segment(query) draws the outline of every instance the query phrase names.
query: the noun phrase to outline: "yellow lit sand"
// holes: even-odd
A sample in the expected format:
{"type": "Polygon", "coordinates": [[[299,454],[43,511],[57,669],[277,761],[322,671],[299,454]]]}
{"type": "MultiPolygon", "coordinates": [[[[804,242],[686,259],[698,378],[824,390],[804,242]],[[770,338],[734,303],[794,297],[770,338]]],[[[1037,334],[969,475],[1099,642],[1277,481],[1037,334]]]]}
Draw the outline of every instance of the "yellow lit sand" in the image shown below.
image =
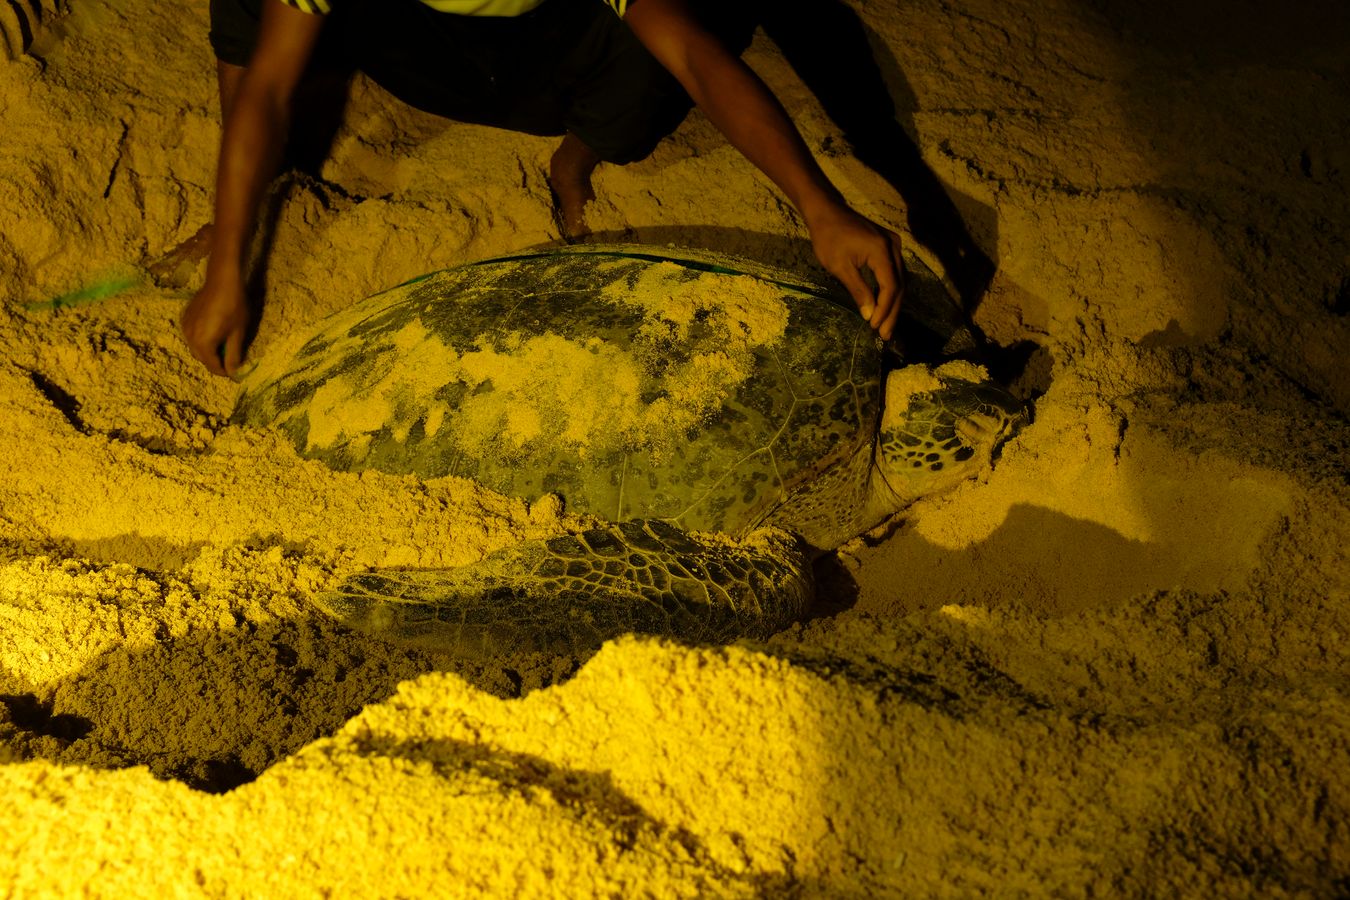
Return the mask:
{"type": "MultiPolygon", "coordinates": [[[[144,286],[84,307],[25,308],[126,274],[190,236],[208,217],[217,129],[204,3],[88,0],[30,58],[0,65],[0,824],[0,894],[19,896],[566,896],[1338,896],[1350,886],[1350,382],[1342,362],[1350,340],[1348,37],[1334,3],[1265,11],[1259,4],[903,3],[855,3],[902,116],[1000,270],[976,318],[998,342],[1041,345],[1018,389],[1039,392],[1034,419],[986,475],[849,545],[821,570],[823,615],[759,645],[707,648],[629,637],[580,662],[525,656],[465,663],[340,632],[309,601],[347,573],[373,566],[449,566],[576,525],[552,499],[506,500],[461,481],[337,473],[297,457],[286,440],[225,425],[237,387],[209,376],[185,353],[175,326],[186,292],[144,286]]],[[[268,302],[255,358],[284,359],[316,320],[372,293],[437,268],[555,240],[543,170],[553,142],[420,117],[359,83],[322,182],[294,180],[279,193],[268,302]]],[[[800,268],[812,265],[803,227],[762,179],[696,115],[646,163],[601,170],[592,221],[610,237],[718,248],[800,268]]],[[[747,57],[774,86],[831,175],[868,215],[902,228],[898,196],[859,162],[773,44],[759,39],[747,57]]],[[[595,439],[595,415],[556,394],[556,422],[481,409],[482,425],[595,439]]],[[[575,366],[589,350],[521,334],[521,355],[454,360],[506,377],[521,362],[575,366]]],[[[738,377],[740,346],[680,376],[688,409],[738,377]]],[[[778,340],[782,320],[732,309],[747,344],[778,340]]],[[[705,303],[648,286],[675,327],[705,303]]],[[[655,412],[620,403],[606,414],[646,428],[655,412]]],[[[410,353],[435,349],[409,333],[410,353]]]]}

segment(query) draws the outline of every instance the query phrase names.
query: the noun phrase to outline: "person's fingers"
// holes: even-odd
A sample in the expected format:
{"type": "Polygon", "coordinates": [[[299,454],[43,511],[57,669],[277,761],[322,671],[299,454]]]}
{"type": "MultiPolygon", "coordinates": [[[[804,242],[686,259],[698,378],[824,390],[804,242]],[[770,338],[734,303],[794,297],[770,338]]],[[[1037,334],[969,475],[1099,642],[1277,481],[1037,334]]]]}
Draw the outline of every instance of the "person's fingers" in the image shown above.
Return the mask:
{"type": "Polygon", "coordinates": [[[240,326],[233,329],[226,338],[224,345],[224,374],[231,378],[235,375],[243,361],[244,328],[240,326]]]}
{"type": "Polygon", "coordinates": [[[818,258],[849,292],[861,314],[883,339],[890,339],[904,294],[903,265],[898,235],[867,220],[845,207],[840,207],[836,218],[818,218],[812,228],[812,239],[818,258]]]}
{"type": "Polygon", "coordinates": [[[202,340],[198,337],[194,323],[190,322],[185,319],[182,326],[185,340],[191,354],[213,374],[222,376],[226,374],[218,352],[218,344],[212,346],[211,342],[202,340]]]}
{"type": "Polygon", "coordinates": [[[841,267],[833,273],[844,285],[854,300],[860,312],[864,318],[870,320],[875,310],[875,299],[873,293],[860,272],[853,264],[849,263],[841,267]]]}
{"type": "Polygon", "coordinates": [[[899,237],[891,233],[888,237],[888,242],[897,278],[897,289],[895,298],[888,312],[879,327],[879,333],[883,340],[890,340],[893,335],[895,326],[904,300],[904,276],[905,272],[899,237]]]}
{"type": "Polygon", "coordinates": [[[868,264],[877,283],[876,306],[868,321],[874,329],[879,329],[890,314],[893,307],[898,307],[900,280],[890,249],[889,242],[883,239],[879,248],[869,257],[868,264]]]}
{"type": "Polygon", "coordinates": [[[213,351],[205,351],[194,348],[193,353],[196,358],[213,374],[218,376],[227,377],[227,373],[224,367],[218,348],[213,351]]]}
{"type": "Polygon", "coordinates": [[[882,323],[878,327],[879,336],[884,340],[890,340],[893,336],[895,327],[902,305],[900,302],[896,302],[892,306],[882,323]]]}

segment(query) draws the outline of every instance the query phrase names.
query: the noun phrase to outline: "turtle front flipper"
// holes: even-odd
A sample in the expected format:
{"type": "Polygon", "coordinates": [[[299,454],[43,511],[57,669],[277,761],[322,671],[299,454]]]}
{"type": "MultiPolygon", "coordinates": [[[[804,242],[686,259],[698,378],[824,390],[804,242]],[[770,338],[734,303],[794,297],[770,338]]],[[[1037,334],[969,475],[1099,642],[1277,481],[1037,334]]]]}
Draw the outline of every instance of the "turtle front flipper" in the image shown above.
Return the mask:
{"type": "Polygon", "coordinates": [[[580,654],[624,633],[658,634],[692,642],[723,642],[740,637],[764,638],[801,617],[814,594],[809,562],[798,544],[779,531],[756,531],[738,544],[701,540],[658,520],[625,522],[572,535],[524,543],[497,552],[468,567],[431,570],[379,570],[355,576],[318,598],[319,606],[349,626],[394,641],[476,656],[491,656],[516,650],[580,654]]]}

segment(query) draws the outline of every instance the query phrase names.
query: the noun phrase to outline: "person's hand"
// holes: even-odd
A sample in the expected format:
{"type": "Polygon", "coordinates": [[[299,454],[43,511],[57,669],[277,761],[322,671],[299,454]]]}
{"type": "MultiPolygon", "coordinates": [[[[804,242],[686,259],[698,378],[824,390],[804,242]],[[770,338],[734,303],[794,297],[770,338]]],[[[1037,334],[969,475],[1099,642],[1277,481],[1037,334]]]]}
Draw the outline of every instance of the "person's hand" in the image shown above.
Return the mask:
{"type": "Polygon", "coordinates": [[[824,267],[842,282],[853,298],[863,316],[885,341],[891,339],[903,295],[903,266],[899,236],[863,217],[842,204],[834,204],[806,220],[816,255],[824,267]],[[876,288],[869,284],[864,271],[869,271],[876,288]]]}
{"type": "Polygon", "coordinates": [[[208,278],[206,284],[189,302],[181,315],[180,324],[184,337],[193,356],[215,375],[231,377],[236,373],[243,360],[245,342],[251,323],[251,312],[240,281],[234,278],[214,279],[208,278]]]}

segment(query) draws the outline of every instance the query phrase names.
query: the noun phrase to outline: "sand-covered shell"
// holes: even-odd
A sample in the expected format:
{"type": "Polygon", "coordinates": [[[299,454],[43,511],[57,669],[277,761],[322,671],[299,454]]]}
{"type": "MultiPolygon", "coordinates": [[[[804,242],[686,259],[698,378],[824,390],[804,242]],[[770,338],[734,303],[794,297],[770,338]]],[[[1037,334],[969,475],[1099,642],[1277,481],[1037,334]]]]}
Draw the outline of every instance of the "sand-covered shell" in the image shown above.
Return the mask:
{"type": "Polygon", "coordinates": [[[708,254],[629,247],[595,246],[506,257],[441,271],[369,298],[329,320],[292,358],[263,365],[249,376],[235,416],[244,423],[280,427],[303,453],[337,469],[468,477],[505,494],[529,499],[556,492],[570,508],[612,520],[661,519],[688,529],[741,534],[760,523],[797,487],[875,440],[880,401],[881,345],[845,296],[790,274],[708,254]]]}

